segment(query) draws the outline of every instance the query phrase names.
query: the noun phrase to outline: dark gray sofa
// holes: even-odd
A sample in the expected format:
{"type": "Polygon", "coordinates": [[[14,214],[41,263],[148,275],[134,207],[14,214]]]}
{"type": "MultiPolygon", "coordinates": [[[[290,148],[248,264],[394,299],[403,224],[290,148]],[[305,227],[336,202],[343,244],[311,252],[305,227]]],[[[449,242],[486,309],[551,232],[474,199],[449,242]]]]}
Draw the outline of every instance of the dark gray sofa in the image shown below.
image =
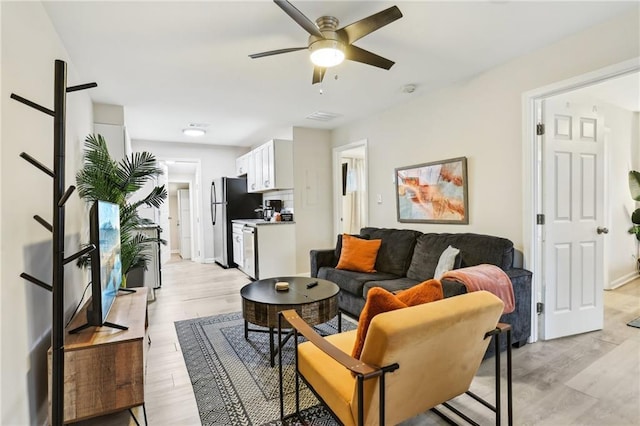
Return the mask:
{"type": "MultiPolygon", "coordinates": [[[[376,273],[366,273],[335,269],[340,255],[341,245],[341,235],[335,249],[311,250],[310,254],[311,268],[311,276],[329,280],[340,286],[339,303],[340,310],[357,318],[363,308],[368,290],[373,287],[382,287],[390,291],[395,291],[408,288],[433,277],[441,254],[449,245],[460,249],[454,268],[472,266],[486,263],[496,265],[505,271],[513,283],[516,307],[514,312],[502,316],[500,321],[512,325],[512,339],[514,346],[519,347],[525,344],[531,332],[531,288],[532,272],[514,266],[514,244],[508,239],[493,236],[468,233],[423,233],[413,230],[407,230],[367,227],[361,229],[360,235],[365,238],[382,240],[375,265],[376,273]]],[[[454,281],[442,280],[444,296],[450,297],[466,293],[464,285],[454,281]]],[[[490,345],[487,355],[493,354],[493,345],[490,345]]]]}

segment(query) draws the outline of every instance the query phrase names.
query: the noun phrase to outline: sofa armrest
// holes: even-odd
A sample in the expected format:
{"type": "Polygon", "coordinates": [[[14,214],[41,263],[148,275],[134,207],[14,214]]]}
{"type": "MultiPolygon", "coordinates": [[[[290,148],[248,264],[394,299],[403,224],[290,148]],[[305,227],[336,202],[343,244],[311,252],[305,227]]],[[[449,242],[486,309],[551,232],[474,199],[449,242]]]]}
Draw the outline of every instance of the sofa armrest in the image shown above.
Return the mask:
{"type": "Polygon", "coordinates": [[[335,256],[335,249],[323,249],[319,250],[310,250],[310,273],[311,277],[317,277],[318,272],[320,268],[324,266],[331,267],[335,267],[337,264],[337,260],[335,256]]]}
{"type": "Polygon", "coordinates": [[[514,330],[513,337],[514,343],[525,344],[531,333],[531,314],[532,292],[532,272],[521,268],[512,268],[505,271],[511,280],[513,285],[516,306],[516,310],[512,313],[503,315],[500,322],[505,322],[511,324],[514,330]]]}

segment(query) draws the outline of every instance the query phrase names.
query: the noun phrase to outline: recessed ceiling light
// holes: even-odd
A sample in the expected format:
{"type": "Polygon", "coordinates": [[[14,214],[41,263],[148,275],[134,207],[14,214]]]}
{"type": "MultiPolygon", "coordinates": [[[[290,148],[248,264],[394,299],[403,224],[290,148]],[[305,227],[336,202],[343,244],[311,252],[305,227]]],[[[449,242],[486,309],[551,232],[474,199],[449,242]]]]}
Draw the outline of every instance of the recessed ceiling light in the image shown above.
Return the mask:
{"type": "Polygon", "coordinates": [[[203,129],[195,128],[186,128],[181,131],[187,136],[195,137],[202,136],[207,132],[203,129]]]}

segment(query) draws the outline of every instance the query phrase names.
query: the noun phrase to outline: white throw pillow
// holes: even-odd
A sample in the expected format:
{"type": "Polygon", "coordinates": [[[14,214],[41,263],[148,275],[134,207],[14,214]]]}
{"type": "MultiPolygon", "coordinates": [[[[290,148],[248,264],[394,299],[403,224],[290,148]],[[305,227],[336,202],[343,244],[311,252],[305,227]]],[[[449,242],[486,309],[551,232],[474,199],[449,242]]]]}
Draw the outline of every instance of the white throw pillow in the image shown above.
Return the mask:
{"type": "Polygon", "coordinates": [[[449,245],[448,248],[444,250],[439,259],[434,275],[434,279],[440,279],[444,273],[453,269],[455,262],[456,256],[459,254],[460,250],[449,245]]]}

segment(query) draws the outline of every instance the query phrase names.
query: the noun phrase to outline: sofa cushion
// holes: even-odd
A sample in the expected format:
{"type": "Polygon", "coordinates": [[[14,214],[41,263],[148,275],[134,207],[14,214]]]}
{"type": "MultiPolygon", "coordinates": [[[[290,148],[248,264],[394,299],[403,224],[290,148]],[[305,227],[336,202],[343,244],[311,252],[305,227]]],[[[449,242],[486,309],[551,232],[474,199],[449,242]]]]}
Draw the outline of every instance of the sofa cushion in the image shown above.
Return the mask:
{"type": "Polygon", "coordinates": [[[417,240],[410,265],[407,271],[406,276],[411,279],[422,281],[433,278],[435,274],[435,270],[439,261],[441,255],[450,244],[443,238],[438,238],[439,234],[422,234],[417,240]]]}
{"type": "Polygon", "coordinates": [[[381,244],[381,240],[377,239],[373,240],[368,240],[362,239],[345,234],[343,237],[341,253],[336,269],[340,269],[356,271],[369,273],[376,272],[374,268],[379,248],[381,244]]]}
{"type": "Polygon", "coordinates": [[[471,233],[450,234],[446,233],[428,233],[418,237],[411,261],[406,276],[419,281],[423,281],[434,277],[435,270],[441,254],[450,245],[460,250],[460,267],[473,266],[484,263],[492,264],[498,266],[504,270],[508,269],[512,266],[513,258],[513,244],[510,240],[498,237],[471,233]]]}
{"type": "Polygon", "coordinates": [[[370,239],[381,239],[382,243],[376,260],[375,269],[380,272],[384,272],[404,277],[410,264],[416,240],[422,233],[418,231],[367,227],[361,229],[360,235],[368,235],[370,239]]]}
{"type": "Polygon", "coordinates": [[[329,280],[337,284],[340,288],[343,291],[362,297],[364,284],[371,280],[379,280],[396,279],[398,276],[391,274],[379,272],[373,273],[366,273],[353,271],[341,270],[329,267],[321,267],[318,272],[318,278],[329,280]]]}

